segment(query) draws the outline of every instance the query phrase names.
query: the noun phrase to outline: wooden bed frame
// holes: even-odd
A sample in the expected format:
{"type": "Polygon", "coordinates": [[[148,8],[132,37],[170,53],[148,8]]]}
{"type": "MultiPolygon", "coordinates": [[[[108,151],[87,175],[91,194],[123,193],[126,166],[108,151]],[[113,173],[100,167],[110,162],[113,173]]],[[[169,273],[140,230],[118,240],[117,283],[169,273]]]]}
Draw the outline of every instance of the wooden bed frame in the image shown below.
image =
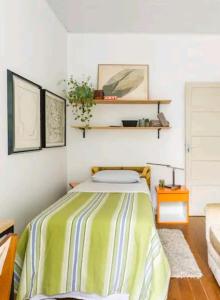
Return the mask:
{"type": "Polygon", "coordinates": [[[124,167],[120,166],[95,166],[91,168],[92,175],[93,174],[94,174],[98,172],[98,171],[107,170],[130,170],[135,171],[139,173],[141,178],[145,178],[147,183],[150,189],[151,181],[151,168],[148,166],[138,166],[140,167],[134,166],[128,166],[124,167]]]}

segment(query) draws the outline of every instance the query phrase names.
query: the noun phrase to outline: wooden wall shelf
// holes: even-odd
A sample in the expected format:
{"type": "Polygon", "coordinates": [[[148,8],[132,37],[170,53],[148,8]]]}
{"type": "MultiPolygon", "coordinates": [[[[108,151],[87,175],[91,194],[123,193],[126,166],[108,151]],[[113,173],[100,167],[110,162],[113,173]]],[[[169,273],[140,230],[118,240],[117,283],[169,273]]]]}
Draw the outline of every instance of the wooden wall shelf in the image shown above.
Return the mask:
{"type": "Polygon", "coordinates": [[[166,130],[172,128],[170,127],[132,127],[114,126],[92,126],[88,127],[78,126],[72,126],[72,128],[78,129],[83,131],[83,138],[85,138],[86,131],[89,130],[157,130],[158,134],[158,139],[160,136],[160,131],[162,130],[166,130]]]}
{"type": "MultiPolygon", "coordinates": [[[[130,105],[130,104],[137,105],[157,105],[157,112],[159,115],[160,111],[160,105],[163,104],[170,104],[172,100],[166,99],[155,99],[143,100],[137,99],[131,100],[127,99],[113,100],[106,100],[102,99],[100,100],[95,100],[96,105],[97,104],[102,104],[107,105],[105,104],[114,105],[123,105],[127,104],[130,105]]],[[[165,129],[166,130],[172,128],[170,127],[133,127],[113,126],[92,126],[88,127],[78,126],[72,126],[72,128],[82,130],[83,134],[83,138],[85,138],[86,132],[88,130],[156,130],[158,134],[158,140],[160,137],[160,131],[165,129]]]]}
{"type": "Polygon", "coordinates": [[[171,102],[171,100],[167,99],[163,99],[139,100],[138,99],[136,100],[122,99],[124,100],[95,100],[95,103],[98,104],[102,104],[107,105],[105,104],[116,105],[126,105],[130,104],[135,105],[157,105],[157,113],[160,113],[160,105],[163,104],[170,104],[171,102]]]}
{"type": "Polygon", "coordinates": [[[171,102],[172,101],[167,99],[161,100],[163,99],[149,100],[133,100],[125,99],[121,100],[122,99],[118,100],[95,100],[95,103],[98,104],[114,104],[112,105],[119,104],[137,104],[147,105],[158,104],[170,104],[171,102]]]}

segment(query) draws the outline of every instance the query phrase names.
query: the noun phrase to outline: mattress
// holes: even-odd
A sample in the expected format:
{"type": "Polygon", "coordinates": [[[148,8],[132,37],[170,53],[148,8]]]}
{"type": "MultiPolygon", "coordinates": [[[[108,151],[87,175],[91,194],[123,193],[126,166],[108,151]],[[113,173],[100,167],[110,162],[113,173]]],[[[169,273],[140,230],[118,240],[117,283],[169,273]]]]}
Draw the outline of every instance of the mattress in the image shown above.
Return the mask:
{"type": "Polygon", "coordinates": [[[124,192],[130,193],[134,192],[135,193],[145,193],[149,195],[150,197],[150,191],[145,179],[141,178],[140,182],[134,183],[106,183],[94,182],[91,178],[81,183],[71,190],[69,192],[80,192],[117,192],[126,193],[124,192]]]}

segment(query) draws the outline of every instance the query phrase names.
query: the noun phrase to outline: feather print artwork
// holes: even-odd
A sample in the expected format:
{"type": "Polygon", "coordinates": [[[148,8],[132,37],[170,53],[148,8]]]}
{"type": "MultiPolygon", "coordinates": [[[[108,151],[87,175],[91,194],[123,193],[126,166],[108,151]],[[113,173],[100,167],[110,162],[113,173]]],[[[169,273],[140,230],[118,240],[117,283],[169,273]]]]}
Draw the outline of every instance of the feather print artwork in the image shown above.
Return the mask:
{"type": "Polygon", "coordinates": [[[144,70],[142,69],[125,69],[117,73],[108,80],[103,87],[104,92],[106,96],[115,96],[119,97],[119,98],[124,96],[136,89],[144,80],[144,70]]]}

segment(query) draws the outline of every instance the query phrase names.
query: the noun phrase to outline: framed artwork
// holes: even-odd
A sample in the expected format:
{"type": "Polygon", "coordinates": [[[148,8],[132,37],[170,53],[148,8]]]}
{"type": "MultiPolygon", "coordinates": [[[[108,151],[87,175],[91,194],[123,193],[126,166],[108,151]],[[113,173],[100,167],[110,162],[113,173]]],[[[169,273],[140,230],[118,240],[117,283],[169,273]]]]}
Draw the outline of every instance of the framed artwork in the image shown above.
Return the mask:
{"type": "Polygon", "coordinates": [[[8,154],[37,150],[41,150],[42,146],[41,139],[41,86],[38,85],[24,78],[23,77],[8,70],[7,73],[8,97],[8,154]]]}
{"type": "Polygon", "coordinates": [[[98,69],[98,90],[104,90],[105,96],[117,96],[118,99],[135,100],[148,100],[149,74],[149,65],[137,65],[115,64],[99,64],[98,69]]]}
{"type": "Polygon", "coordinates": [[[63,98],[47,90],[42,90],[42,108],[43,106],[42,113],[42,135],[43,147],[48,148],[55,147],[59,147],[66,146],[66,100],[63,98]]]}

